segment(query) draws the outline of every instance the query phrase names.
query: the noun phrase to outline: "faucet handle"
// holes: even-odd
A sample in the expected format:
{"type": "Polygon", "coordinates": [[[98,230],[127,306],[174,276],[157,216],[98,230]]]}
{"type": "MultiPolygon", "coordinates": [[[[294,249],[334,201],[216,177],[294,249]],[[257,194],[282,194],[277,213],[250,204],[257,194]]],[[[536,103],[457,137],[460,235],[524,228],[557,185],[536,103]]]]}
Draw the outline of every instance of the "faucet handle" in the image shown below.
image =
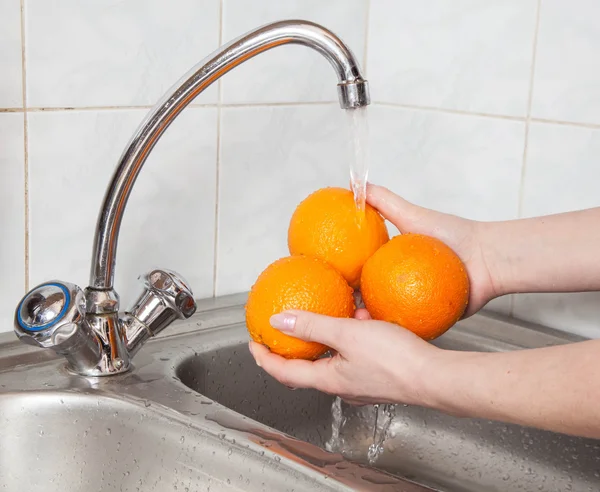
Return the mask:
{"type": "Polygon", "coordinates": [[[145,288],[142,294],[131,309],[126,312],[144,324],[153,336],[165,328],[176,319],[186,319],[193,315],[196,310],[196,303],[191,289],[183,278],[176,273],[165,269],[156,269],[139,277],[145,288]]]}
{"type": "Polygon", "coordinates": [[[101,357],[101,348],[99,342],[85,320],[86,302],[83,292],[77,285],[65,282],[53,281],[39,285],[24,296],[18,305],[15,314],[14,330],[19,339],[25,343],[43,348],[49,348],[66,358],[71,369],[77,372],[82,373],[94,366],[101,357]]]}
{"type": "Polygon", "coordinates": [[[53,281],[39,285],[24,296],[18,305],[15,314],[15,333],[23,342],[45,348],[51,348],[59,346],[71,336],[84,318],[86,302],[82,291],[77,285],[63,282],[53,281]]]}

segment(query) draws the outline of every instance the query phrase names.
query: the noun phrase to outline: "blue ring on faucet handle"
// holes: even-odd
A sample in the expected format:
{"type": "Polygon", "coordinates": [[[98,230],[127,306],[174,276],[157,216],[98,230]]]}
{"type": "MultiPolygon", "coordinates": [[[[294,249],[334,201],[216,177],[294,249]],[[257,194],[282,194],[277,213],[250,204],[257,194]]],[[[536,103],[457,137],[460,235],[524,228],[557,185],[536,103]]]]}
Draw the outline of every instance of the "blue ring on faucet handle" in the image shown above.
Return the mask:
{"type": "Polygon", "coordinates": [[[64,316],[70,305],[71,297],[68,289],[62,284],[52,282],[40,285],[26,295],[21,301],[17,309],[17,321],[22,329],[29,332],[40,332],[53,326],[59,322],[64,316]],[[21,317],[21,309],[26,300],[30,297],[30,295],[39,289],[49,286],[58,287],[63,292],[65,301],[61,310],[53,320],[43,325],[34,327],[26,324],[21,317]]]}

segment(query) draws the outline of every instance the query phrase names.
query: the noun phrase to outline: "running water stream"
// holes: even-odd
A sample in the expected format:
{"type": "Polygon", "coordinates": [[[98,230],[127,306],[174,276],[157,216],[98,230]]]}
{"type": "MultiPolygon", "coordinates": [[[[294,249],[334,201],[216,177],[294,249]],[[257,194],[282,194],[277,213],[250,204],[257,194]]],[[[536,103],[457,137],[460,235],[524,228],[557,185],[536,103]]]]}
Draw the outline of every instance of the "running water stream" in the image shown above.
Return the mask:
{"type": "MultiPolygon", "coordinates": [[[[326,448],[330,451],[347,455],[357,450],[346,449],[344,437],[344,432],[361,433],[367,431],[366,439],[371,441],[366,450],[366,456],[369,463],[373,466],[384,451],[384,441],[395,414],[395,405],[388,404],[376,405],[359,409],[348,408],[345,416],[342,400],[337,396],[332,404],[332,434],[330,439],[326,444],[326,448]]],[[[369,168],[369,132],[367,108],[363,107],[346,111],[349,130],[349,139],[351,143],[353,152],[349,159],[351,184],[357,210],[359,225],[364,217],[366,202],[366,190],[369,168]]],[[[357,295],[357,307],[361,307],[360,295],[357,295]]]]}
{"type": "Polygon", "coordinates": [[[349,130],[349,137],[352,147],[353,155],[350,156],[350,171],[351,185],[358,213],[358,216],[361,220],[364,216],[369,164],[369,131],[366,106],[355,109],[347,110],[346,112],[349,130]]]}

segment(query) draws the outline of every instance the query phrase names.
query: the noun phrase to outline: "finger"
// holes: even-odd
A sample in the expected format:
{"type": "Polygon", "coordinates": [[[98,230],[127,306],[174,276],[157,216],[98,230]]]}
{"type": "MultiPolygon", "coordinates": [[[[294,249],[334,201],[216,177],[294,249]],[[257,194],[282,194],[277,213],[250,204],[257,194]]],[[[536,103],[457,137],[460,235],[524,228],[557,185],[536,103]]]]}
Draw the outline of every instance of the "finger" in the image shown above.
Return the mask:
{"type": "Polygon", "coordinates": [[[262,368],[281,383],[292,388],[315,388],[319,389],[326,386],[329,376],[328,359],[323,359],[316,361],[298,360],[300,359],[289,360],[270,352],[268,348],[255,342],[250,342],[250,350],[258,366],[262,368]]]}
{"type": "Polygon", "coordinates": [[[402,232],[410,231],[412,223],[416,220],[415,216],[420,208],[397,195],[385,187],[369,184],[367,188],[367,202],[376,209],[388,220],[398,228],[402,232]]]}
{"type": "Polygon", "coordinates": [[[368,320],[372,319],[369,313],[366,309],[362,308],[356,310],[354,317],[359,320],[368,320]]]}
{"type": "Polygon", "coordinates": [[[272,316],[270,322],[273,327],[291,336],[307,341],[312,341],[324,344],[334,349],[339,351],[344,339],[347,339],[348,332],[352,330],[356,321],[349,318],[338,318],[320,315],[304,311],[291,310],[272,316]]]}

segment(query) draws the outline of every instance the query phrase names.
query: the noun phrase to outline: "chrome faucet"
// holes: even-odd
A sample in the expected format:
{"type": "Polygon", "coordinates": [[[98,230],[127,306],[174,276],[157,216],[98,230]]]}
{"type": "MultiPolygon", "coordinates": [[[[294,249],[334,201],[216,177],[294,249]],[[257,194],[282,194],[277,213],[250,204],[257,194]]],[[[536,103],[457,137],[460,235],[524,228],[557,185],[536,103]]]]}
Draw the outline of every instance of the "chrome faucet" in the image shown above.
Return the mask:
{"type": "Polygon", "coordinates": [[[338,77],[338,93],[341,109],[353,109],[370,104],[368,85],[351,50],[333,33],[313,22],[290,20],[269,24],[248,33],[222,47],[194,67],[167,92],[141,123],[122,155],[107,189],[98,219],[94,242],[89,286],[83,291],[76,285],[58,281],[47,282],[34,288],[19,302],[15,316],[15,332],[23,342],[53,350],[66,358],[71,371],[84,376],[99,376],[116,374],[129,370],[131,358],[146,340],[161,331],[175,320],[188,318],[195,312],[196,304],[191,289],[182,277],[168,270],[155,270],[141,277],[144,284],[144,291],[131,309],[119,314],[119,297],[113,286],[118,236],[125,207],[136,178],[153,147],[171,123],[194,98],[231,69],[258,54],[277,46],[291,43],[305,45],[321,53],[332,65],[338,77]]]}

